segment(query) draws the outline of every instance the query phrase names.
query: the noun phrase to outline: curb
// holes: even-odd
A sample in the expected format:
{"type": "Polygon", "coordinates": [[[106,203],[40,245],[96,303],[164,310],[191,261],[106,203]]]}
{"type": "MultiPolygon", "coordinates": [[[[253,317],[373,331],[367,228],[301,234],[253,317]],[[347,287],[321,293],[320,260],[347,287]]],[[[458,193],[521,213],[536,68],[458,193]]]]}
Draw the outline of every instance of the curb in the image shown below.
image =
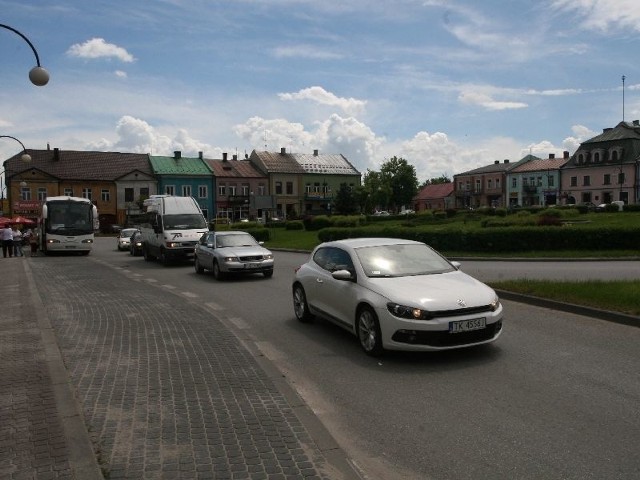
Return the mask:
{"type": "Polygon", "coordinates": [[[595,318],[627,326],[640,327],[640,317],[626,314],[597,309],[589,307],[546,299],[539,297],[502,290],[494,289],[501,299],[504,299],[537,306],[595,318]]]}

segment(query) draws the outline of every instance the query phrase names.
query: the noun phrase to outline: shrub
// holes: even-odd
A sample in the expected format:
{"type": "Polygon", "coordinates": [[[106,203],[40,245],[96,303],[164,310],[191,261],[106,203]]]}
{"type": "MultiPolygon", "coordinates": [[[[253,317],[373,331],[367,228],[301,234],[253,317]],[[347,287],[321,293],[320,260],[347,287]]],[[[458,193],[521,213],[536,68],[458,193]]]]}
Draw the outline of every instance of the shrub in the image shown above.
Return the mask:
{"type": "Polygon", "coordinates": [[[299,220],[294,220],[296,221],[287,221],[286,224],[286,230],[304,230],[304,225],[303,221],[299,220]]]}

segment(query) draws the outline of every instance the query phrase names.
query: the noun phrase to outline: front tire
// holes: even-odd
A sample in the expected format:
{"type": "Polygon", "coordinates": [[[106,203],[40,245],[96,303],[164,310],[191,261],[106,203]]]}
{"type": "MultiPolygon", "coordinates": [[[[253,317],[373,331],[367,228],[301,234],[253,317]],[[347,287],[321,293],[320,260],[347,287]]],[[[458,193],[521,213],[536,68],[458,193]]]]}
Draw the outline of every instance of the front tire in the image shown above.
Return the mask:
{"type": "Polygon", "coordinates": [[[273,270],[268,270],[270,271],[264,271],[263,274],[265,278],[271,278],[273,275],[273,270]]]}
{"type": "Polygon", "coordinates": [[[296,317],[300,322],[304,323],[308,323],[312,321],[313,317],[309,311],[308,302],[307,304],[306,295],[304,289],[300,284],[296,284],[293,288],[293,302],[294,312],[296,317]]]}
{"type": "Polygon", "coordinates": [[[205,272],[205,271],[204,267],[200,264],[198,257],[196,255],[194,262],[194,267],[197,274],[201,274],[205,272]]]}
{"type": "Polygon", "coordinates": [[[221,271],[217,261],[214,261],[213,266],[213,274],[215,279],[218,280],[222,280],[224,277],[224,273],[221,271]]]}
{"type": "Polygon", "coordinates": [[[155,257],[152,255],[150,253],[147,246],[143,247],[143,252],[144,260],[149,262],[155,260],[155,257]]]}
{"type": "Polygon", "coordinates": [[[381,331],[378,318],[374,311],[368,307],[363,307],[358,311],[356,323],[356,332],[361,346],[366,354],[374,357],[379,356],[383,353],[384,349],[383,348],[381,331]]]}

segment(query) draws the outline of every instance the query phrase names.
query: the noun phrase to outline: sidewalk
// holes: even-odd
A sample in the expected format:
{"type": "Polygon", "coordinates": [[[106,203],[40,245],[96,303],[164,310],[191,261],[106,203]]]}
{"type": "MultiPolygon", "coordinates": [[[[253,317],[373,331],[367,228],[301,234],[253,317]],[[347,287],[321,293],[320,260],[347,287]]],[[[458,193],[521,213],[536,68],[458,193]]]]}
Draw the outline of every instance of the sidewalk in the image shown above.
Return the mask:
{"type": "Polygon", "coordinates": [[[144,282],[127,279],[111,269],[79,257],[0,258],[0,296],[2,303],[0,318],[0,478],[15,479],[345,479],[360,479],[343,452],[298,395],[221,323],[209,312],[144,282]]]}

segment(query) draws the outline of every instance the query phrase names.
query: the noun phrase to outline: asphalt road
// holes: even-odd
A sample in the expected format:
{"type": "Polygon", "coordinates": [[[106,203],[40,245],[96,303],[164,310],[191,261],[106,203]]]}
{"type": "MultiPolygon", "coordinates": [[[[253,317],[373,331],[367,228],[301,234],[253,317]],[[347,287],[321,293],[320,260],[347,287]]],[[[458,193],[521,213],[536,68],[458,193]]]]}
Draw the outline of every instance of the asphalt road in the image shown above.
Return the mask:
{"type": "MultiPolygon", "coordinates": [[[[163,267],[115,250],[116,238],[97,238],[95,252],[79,261],[89,260],[96,269],[105,268],[100,259],[120,270],[124,276],[157,284],[160,296],[164,288],[179,292],[185,301],[205,303],[222,317],[237,334],[254,342],[299,392],[368,479],[514,479],[562,478],[567,479],[627,479],[640,477],[640,457],[636,454],[640,425],[640,329],[523,304],[505,301],[505,332],[495,344],[478,348],[432,354],[389,353],[381,359],[368,358],[360,350],[355,337],[327,323],[299,324],[293,315],[290,288],[293,268],[307,258],[303,254],[276,252],[276,272],[272,280],[257,276],[218,282],[210,275],[196,275],[191,265],[163,267]]],[[[549,263],[529,265],[463,261],[463,270],[483,280],[523,271],[549,277],[570,271],[579,278],[619,271],[625,262],[593,262],[549,263]]],[[[637,261],[634,270],[636,279],[640,269],[637,261]]]]}

